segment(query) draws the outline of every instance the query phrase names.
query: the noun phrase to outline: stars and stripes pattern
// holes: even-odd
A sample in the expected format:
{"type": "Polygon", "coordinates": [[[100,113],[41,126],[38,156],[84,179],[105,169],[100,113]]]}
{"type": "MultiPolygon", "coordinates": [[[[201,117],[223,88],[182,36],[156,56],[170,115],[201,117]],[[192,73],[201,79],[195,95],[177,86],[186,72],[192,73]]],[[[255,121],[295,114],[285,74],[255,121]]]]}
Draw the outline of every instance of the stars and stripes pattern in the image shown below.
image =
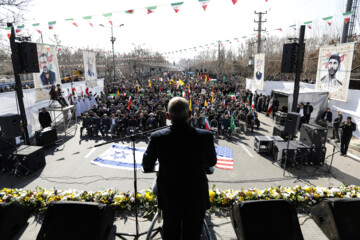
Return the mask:
{"type": "Polygon", "coordinates": [[[233,150],[230,148],[222,146],[215,146],[217,157],[217,164],[214,166],[221,169],[229,170],[233,170],[233,150]]]}

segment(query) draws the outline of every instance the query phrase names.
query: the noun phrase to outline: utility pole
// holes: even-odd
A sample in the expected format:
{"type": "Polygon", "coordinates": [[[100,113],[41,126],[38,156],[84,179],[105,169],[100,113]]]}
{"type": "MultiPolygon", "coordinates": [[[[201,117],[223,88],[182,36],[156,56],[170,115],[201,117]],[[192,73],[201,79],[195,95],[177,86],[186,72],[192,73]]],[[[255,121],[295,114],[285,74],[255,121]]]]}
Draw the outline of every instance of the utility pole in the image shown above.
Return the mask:
{"type": "MultiPolygon", "coordinates": [[[[349,28],[349,24],[350,20],[348,23],[344,22],[342,35],[341,42],[342,43],[346,43],[347,41],[348,32],[349,28]]],[[[346,11],[344,12],[350,12],[352,8],[352,6],[353,0],[347,0],[346,11]]]]}
{"type": "Polygon", "coordinates": [[[262,29],[262,23],[268,22],[266,21],[268,20],[262,21],[262,16],[268,13],[266,12],[268,11],[264,12],[255,12],[257,11],[253,12],[258,15],[258,21],[254,20],[254,22],[258,24],[258,30],[254,29],[254,31],[257,31],[258,38],[257,45],[257,52],[258,54],[261,53],[261,42],[262,44],[261,33],[264,31],[266,31],[266,29],[262,29]]]}
{"type": "Polygon", "coordinates": [[[116,82],[116,76],[115,61],[115,56],[114,47],[114,43],[116,40],[116,39],[113,35],[113,26],[111,26],[111,38],[110,40],[112,44],[112,49],[113,59],[113,63],[114,77],[113,82],[116,82]]]}
{"type": "Polygon", "coordinates": [[[305,29],[305,25],[301,25],[300,29],[299,44],[297,56],[296,67],[296,72],[294,86],[293,101],[292,108],[292,112],[296,112],[297,111],[297,107],[299,92],[299,88],[300,78],[303,66],[304,54],[305,50],[304,48],[305,44],[304,43],[305,29]]]}

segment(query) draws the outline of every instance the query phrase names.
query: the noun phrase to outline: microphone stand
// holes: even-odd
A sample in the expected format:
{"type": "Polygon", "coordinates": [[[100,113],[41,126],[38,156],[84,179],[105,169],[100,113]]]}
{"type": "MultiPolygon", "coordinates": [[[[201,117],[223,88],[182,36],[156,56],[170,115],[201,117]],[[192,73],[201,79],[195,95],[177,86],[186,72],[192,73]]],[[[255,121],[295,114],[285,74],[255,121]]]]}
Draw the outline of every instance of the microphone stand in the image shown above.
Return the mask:
{"type": "MultiPolygon", "coordinates": [[[[136,136],[140,134],[145,134],[149,133],[163,129],[171,127],[171,125],[170,125],[168,126],[167,126],[139,133],[124,137],[115,139],[107,142],[95,145],[94,147],[97,147],[105,145],[110,143],[117,142],[122,141],[120,140],[130,139],[132,142],[133,162],[134,182],[135,200],[135,215],[136,233],[115,233],[116,236],[120,237],[125,236],[129,236],[134,237],[135,240],[139,239],[139,237],[148,233],[148,231],[139,233],[138,212],[137,190],[137,181],[136,162],[135,152],[136,152],[135,146],[136,140],[136,136]]],[[[152,230],[155,231],[156,229],[152,230]]]]}

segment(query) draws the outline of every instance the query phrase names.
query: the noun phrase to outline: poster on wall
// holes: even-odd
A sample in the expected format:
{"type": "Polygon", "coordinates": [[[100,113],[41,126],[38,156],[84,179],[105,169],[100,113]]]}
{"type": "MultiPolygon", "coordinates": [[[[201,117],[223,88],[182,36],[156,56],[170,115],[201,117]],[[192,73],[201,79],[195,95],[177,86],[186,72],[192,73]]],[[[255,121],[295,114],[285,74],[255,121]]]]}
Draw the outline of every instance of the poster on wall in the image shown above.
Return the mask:
{"type": "Polygon", "coordinates": [[[321,47],[319,51],[319,58],[317,70],[316,86],[316,90],[329,92],[330,99],[332,99],[347,102],[348,89],[352,65],[353,56],[354,48],[354,43],[345,43],[347,44],[334,45],[321,47]]]}
{"type": "Polygon", "coordinates": [[[45,100],[50,98],[49,93],[52,85],[61,84],[61,80],[59,70],[57,55],[55,46],[46,45],[42,44],[37,44],[37,51],[40,73],[33,73],[34,84],[35,90],[35,101],[37,102],[45,100]]]}
{"type": "Polygon", "coordinates": [[[97,86],[97,80],[96,61],[96,57],[94,52],[84,51],[83,50],[83,54],[84,70],[85,80],[87,83],[88,87],[93,88],[91,87],[97,86]]]}
{"type": "Polygon", "coordinates": [[[257,54],[255,55],[254,70],[254,85],[256,89],[260,90],[264,90],[264,82],[265,64],[265,54],[257,54]]]}

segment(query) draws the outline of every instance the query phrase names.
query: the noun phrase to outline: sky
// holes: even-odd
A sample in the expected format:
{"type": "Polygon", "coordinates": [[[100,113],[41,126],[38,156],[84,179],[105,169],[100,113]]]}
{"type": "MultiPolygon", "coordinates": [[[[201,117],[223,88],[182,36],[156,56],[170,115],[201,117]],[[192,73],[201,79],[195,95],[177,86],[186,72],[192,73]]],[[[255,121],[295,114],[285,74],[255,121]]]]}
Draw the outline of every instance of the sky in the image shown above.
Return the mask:
{"type": "MultiPolygon", "coordinates": [[[[114,26],[124,25],[113,29],[116,38],[115,51],[121,53],[127,53],[139,45],[153,51],[170,52],[182,49],[197,47],[212,43],[218,40],[225,40],[239,38],[239,42],[234,42],[232,46],[239,44],[243,41],[242,36],[253,37],[254,29],[258,27],[254,20],[258,18],[254,11],[268,12],[264,17],[267,21],[262,27],[269,31],[269,35],[298,35],[297,31],[288,27],[294,24],[299,25],[307,21],[313,21],[317,27],[330,31],[337,29],[342,29],[343,19],[342,14],[345,8],[346,0],[267,0],[240,0],[234,5],[231,0],[210,0],[205,12],[197,0],[185,0],[179,12],[175,13],[170,4],[180,0],[103,0],[99,1],[87,0],[33,0],[28,10],[24,14],[26,18],[25,24],[26,32],[30,34],[33,41],[39,41],[41,35],[32,27],[32,23],[39,23],[43,34],[44,43],[52,44],[50,39],[56,33],[61,41],[61,45],[76,48],[99,48],[111,51],[111,31],[108,19],[101,15],[105,13],[113,13],[112,19],[114,26]],[[333,24],[331,28],[321,19],[328,16],[334,16],[333,24]],[[148,15],[145,7],[158,6],[154,13],[148,15]],[[93,16],[92,22],[94,27],[90,26],[88,22],[81,18],[85,16],[93,16]],[[57,21],[54,30],[48,30],[48,21],[57,21]],[[79,27],[74,26],[64,20],[72,17],[79,27]],[[125,14],[124,10],[135,9],[134,14],[125,14]],[[283,33],[275,29],[282,28],[283,33]],[[102,23],[105,27],[98,26],[102,23]]],[[[316,33],[314,25],[312,30],[306,29],[307,38],[316,33]]],[[[195,52],[187,51],[184,57],[191,57],[195,52]]],[[[174,55],[180,56],[180,52],[174,55]]]]}

